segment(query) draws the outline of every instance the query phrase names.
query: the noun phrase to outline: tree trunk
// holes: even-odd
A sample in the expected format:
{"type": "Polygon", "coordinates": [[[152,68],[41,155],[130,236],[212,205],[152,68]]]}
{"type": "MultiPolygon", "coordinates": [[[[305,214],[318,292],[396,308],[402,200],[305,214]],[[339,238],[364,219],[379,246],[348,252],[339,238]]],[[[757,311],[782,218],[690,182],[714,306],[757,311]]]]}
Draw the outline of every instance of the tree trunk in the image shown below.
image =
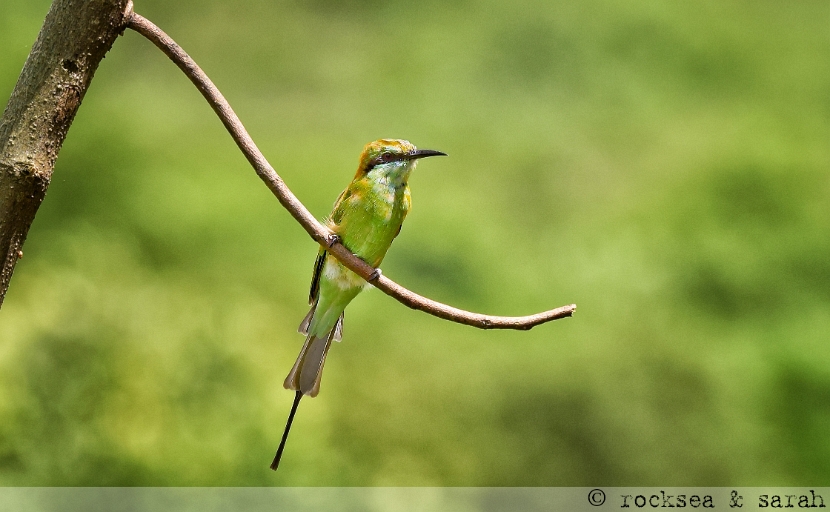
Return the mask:
{"type": "Polygon", "coordinates": [[[125,27],[132,7],[131,0],[54,0],[10,98],[0,122],[0,255],[3,259],[0,275],[0,307],[3,301],[17,260],[22,257],[22,246],[50,182],[54,165],[63,141],[100,62],[125,27]]]}

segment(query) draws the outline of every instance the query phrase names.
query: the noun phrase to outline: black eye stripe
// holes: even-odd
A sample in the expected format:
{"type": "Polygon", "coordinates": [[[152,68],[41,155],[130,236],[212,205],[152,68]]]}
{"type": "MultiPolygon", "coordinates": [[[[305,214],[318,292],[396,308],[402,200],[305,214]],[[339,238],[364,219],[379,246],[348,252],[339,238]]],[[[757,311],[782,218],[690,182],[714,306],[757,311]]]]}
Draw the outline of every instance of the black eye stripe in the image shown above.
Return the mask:
{"type": "Polygon", "coordinates": [[[387,163],[404,160],[406,156],[405,154],[397,154],[390,152],[385,152],[375,158],[370,168],[380,164],[387,163]]]}

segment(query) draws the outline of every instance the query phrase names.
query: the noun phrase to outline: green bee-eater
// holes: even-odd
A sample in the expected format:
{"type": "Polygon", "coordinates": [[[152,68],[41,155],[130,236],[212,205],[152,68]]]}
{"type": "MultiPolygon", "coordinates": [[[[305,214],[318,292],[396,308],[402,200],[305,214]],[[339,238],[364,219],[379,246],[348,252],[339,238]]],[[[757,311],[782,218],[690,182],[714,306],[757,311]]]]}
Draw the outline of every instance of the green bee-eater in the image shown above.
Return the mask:
{"type": "MultiPolygon", "coordinates": [[[[391,244],[400,231],[411,204],[408,180],[419,158],[446,154],[432,150],[420,150],[406,140],[382,139],[369,143],[364,147],[356,175],[348,187],[341,193],[325,223],[346,248],[373,267],[379,266],[391,244]]],[[[280,445],[270,468],[277,469],[297,406],[303,395],[313,397],[318,395],[324,362],[332,341],[341,339],[345,307],[368,283],[347,268],[322,247],[315,262],[309,298],[311,309],[300,325],[299,331],[306,335],[306,340],[294,365],[285,380],[284,388],[297,391],[280,445]]]]}

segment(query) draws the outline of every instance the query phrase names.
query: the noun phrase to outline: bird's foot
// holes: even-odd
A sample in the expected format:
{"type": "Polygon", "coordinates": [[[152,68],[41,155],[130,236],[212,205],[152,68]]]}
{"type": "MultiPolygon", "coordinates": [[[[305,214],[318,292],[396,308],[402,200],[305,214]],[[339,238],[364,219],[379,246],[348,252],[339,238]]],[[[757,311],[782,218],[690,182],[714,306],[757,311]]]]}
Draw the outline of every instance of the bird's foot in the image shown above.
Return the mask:
{"type": "Polygon", "coordinates": [[[328,248],[330,248],[334,245],[341,242],[341,238],[337,235],[332,233],[327,236],[326,240],[326,244],[328,248]]]}
{"type": "Polygon", "coordinates": [[[382,274],[382,273],[381,269],[377,268],[375,268],[369,276],[368,279],[369,282],[373,282],[379,279],[382,274]]]}

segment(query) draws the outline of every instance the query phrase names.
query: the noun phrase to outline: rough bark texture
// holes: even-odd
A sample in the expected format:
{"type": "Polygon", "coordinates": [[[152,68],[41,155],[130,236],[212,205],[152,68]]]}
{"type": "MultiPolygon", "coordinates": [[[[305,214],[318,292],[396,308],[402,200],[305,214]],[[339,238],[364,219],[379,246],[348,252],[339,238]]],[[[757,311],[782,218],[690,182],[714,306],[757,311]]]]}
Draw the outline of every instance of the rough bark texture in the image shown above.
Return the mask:
{"type": "Polygon", "coordinates": [[[31,224],[47,190],[58,153],[98,65],[126,25],[132,6],[131,0],[54,0],[0,121],[0,255],[3,259],[0,275],[0,306],[3,301],[17,260],[22,256],[22,247],[31,224]]]}

